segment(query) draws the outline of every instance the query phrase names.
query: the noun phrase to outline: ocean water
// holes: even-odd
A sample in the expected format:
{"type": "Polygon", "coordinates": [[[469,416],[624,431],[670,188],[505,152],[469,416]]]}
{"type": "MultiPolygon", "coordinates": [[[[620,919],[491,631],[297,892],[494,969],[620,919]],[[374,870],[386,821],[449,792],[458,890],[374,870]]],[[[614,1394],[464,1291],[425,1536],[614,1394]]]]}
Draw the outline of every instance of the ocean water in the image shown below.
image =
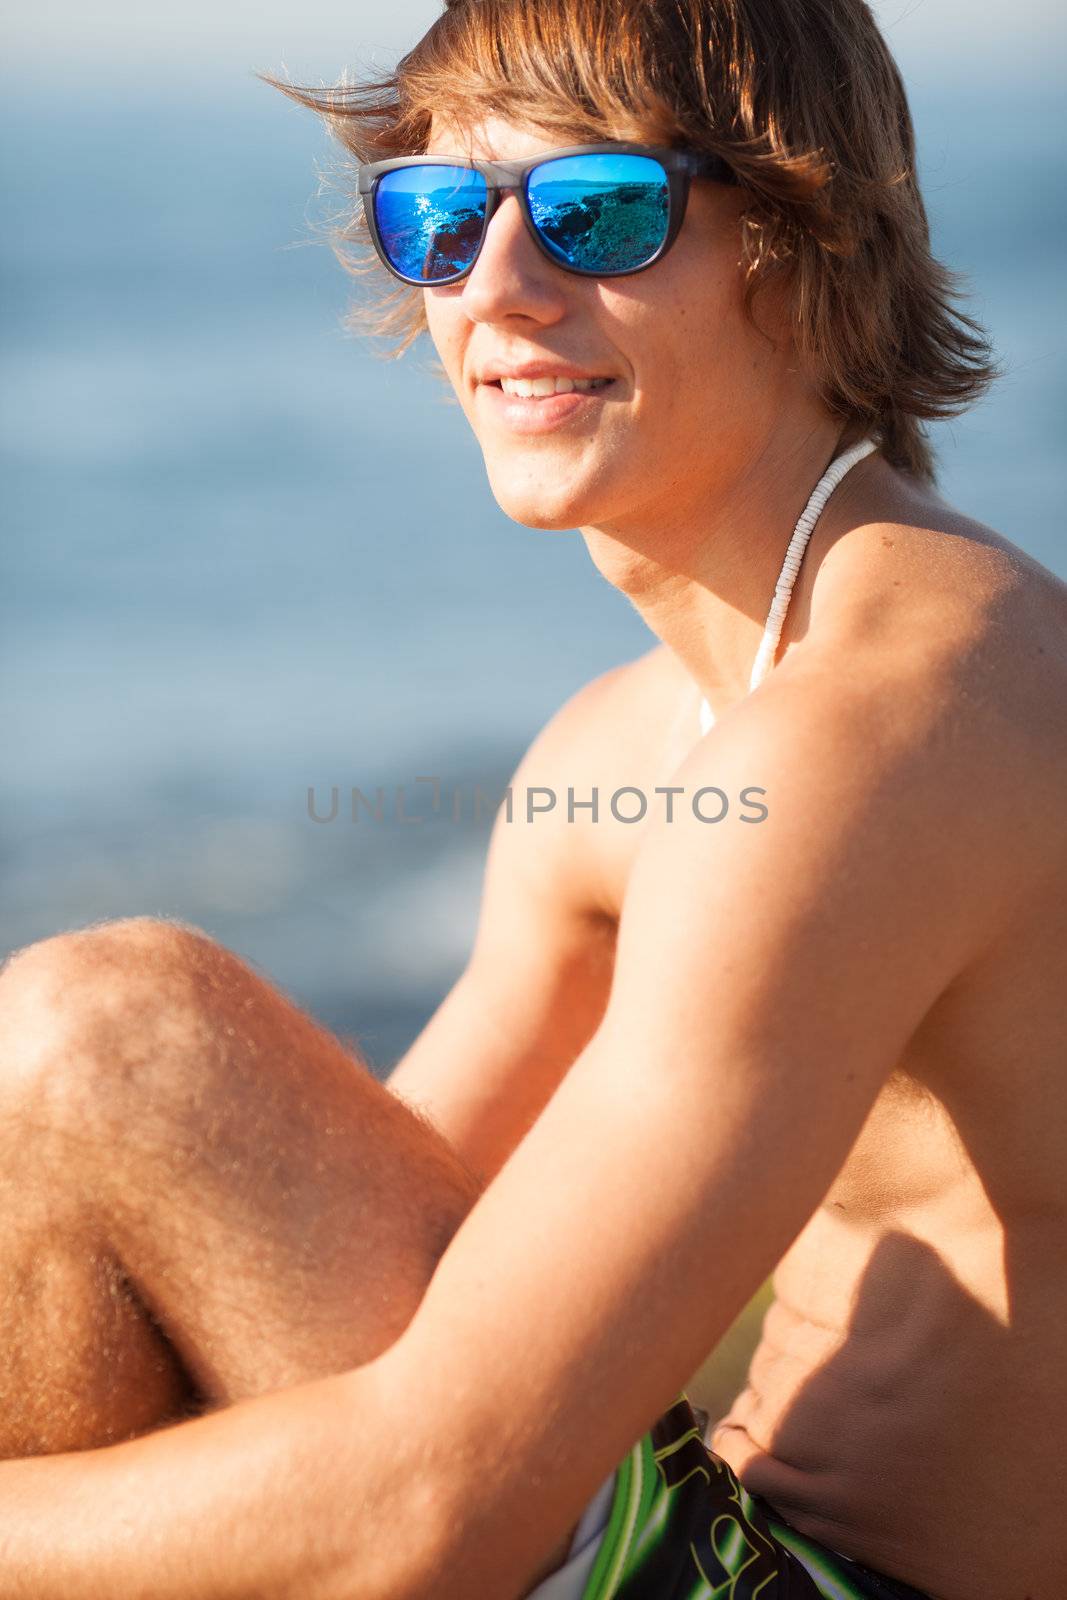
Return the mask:
{"type": "MultiPolygon", "coordinates": [[[[0,951],[99,919],[147,912],[189,919],[243,955],[384,1069],[417,1033],[462,967],[474,930],[490,811],[474,817],[474,787],[497,795],[531,737],[572,689],[654,642],[627,603],[599,580],[577,534],[521,529],[497,509],[463,416],[428,371],[429,348],[387,364],[338,326],[351,288],[326,248],[308,242],[306,215],[319,216],[314,167],[330,150],[315,120],[249,77],[227,84],[111,85],[55,94],[10,83],[0,101],[4,231],[0,237],[3,717],[0,951]],[[383,788],[386,816],[345,821],[345,795],[383,788]],[[308,817],[309,786],[323,815],[338,785],[342,815],[328,825],[308,817]]],[[[1035,92],[1006,118],[990,116],[988,86],[931,81],[913,87],[927,199],[940,254],[970,277],[975,312],[990,326],[1009,372],[983,406],[938,430],[943,493],[1063,574],[1065,375],[1062,294],[1064,159],[1056,97],[1035,92]]]]}

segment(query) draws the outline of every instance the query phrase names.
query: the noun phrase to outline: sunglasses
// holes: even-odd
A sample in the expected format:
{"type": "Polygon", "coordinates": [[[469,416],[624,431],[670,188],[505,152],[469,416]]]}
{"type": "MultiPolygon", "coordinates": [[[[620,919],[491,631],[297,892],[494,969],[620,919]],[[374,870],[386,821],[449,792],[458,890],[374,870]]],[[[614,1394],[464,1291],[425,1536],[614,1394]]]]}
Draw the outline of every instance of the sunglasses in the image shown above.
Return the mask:
{"type": "Polygon", "coordinates": [[[683,223],[691,178],[698,176],[733,184],[738,179],[723,159],[704,153],[631,144],[607,143],[567,147],[516,160],[468,161],[440,154],[398,157],[359,166],[359,188],[372,241],[384,266],[404,283],[422,286],[454,284],[469,273],[478,257],[492,217],[504,193],[514,189],[529,233],[547,259],[570,273],[597,278],[628,275],[648,268],[668,252],[683,223]]]}

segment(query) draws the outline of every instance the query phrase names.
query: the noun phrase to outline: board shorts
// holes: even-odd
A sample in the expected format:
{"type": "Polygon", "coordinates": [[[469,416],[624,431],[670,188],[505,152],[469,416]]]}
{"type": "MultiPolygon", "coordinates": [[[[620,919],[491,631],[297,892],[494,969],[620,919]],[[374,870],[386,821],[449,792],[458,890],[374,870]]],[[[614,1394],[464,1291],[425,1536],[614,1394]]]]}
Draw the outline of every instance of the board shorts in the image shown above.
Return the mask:
{"type": "Polygon", "coordinates": [[[930,1600],[908,1584],[873,1571],[792,1528],[766,1501],[747,1492],[728,1464],[707,1447],[700,1418],[683,1394],[644,1436],[594,1497],[575,1533],[567,1561],[529,1594],[526,1600],[930,1600]]]}

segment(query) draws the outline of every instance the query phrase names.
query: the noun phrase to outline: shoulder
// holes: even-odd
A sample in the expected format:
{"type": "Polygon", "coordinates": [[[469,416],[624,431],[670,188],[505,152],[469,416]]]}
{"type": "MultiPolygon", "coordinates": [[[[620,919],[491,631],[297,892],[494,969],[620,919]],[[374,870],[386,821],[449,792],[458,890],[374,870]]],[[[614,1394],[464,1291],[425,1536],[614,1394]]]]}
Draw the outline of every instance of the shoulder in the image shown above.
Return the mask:
{"type": "Polygon", "coordinates": [[[955,695],[959,726],[981,726],[983,716],[1002,720],[1005,728],[1041,739],[1053,732],[1041,710],[1060,712],[1067,703],[1067,584],[1006,536],[958,511],[931,491],[899,486],[899,478],[873,518],[847,530],[826,552],[814,580],[809,615],[811,635],[840,666],[848,657],[857,669],[848,675],[860,682],[869,674],[911,684],[910,704],[923,697],[955,695]]]}
{"type": "Polygon", "coordinates": [[[615,772],[633,769],[657,759],[657,746],[665,747],[673,730],[689,713],[689,743],[697,735],[699,695],[696,685],[667,647],[658,644],[636,658],[602,672],[575,691],[548,720],[530,744],[516,770],[512,783],[546,785],[561,793],[568,787],[591,782],[604,786],[615,772]]]}
{"type": "Polygon", "coordinates": [[[630,727],[636,728],[638,739],[647,732],[647,721],[661,718],[666,705],[675,703],[687,688],[697,704],[696,687],[675,656],[664,644],[656,644],[640,655],[601,672],[576,690],[551,717],[529,749],[547,754],[570,746],[574,740],[584,744],[591,739],[597,746],[614,743],[630,727]]]}
{"type": "Polygon", "coordinates": [[[1013,760],[1051,772],[1067,755],[1067,584],[1000,532],[960,512],[934,492],[888,471],[864,519],[841,530],[817,563],[806,614],[806,634],[795,654],[823,664],[843,693],[873,693],[877,709],[890,717],[898,707],[915,732],[926,718],[940,714],[962,749],[973,740],[1003,757],[999,782],[1009,788],[1013,760]]]}
{"type": "Polygon", "coordinates": [[[836,682],[811,662],[775,673],[722,717],[680,766],[673,779],[679,793],[671,816],[658,812],[640,841],[619,922],[620,971],[632,978],[644,969],[660,983],[666,959],[693,984],[718,959],[755,1009],[789,1000],[789,1007],[868,1003],[890,981],[906,998],[910,1028],[955,977],[983,955],[1016,913],[1022,877],[1033,877],[1034,856],[997,830],[977,793],[985,766],[975,739],[962,749],[937,698],[902,681],[874,684],[836,682]]]}
{"type": "Polygon", "coordinates": [[[699,690],[672,654],[658,644],[636,658],[602,672],[572,693],[536,734],[510,777],[510,805],[499,813],[491,849],[495,857],[506,857],[524,874],[538,876],[547,891],[578,906],[612,915],[618,898],[611,887],[617,874],[615,831],[600,810],[596,818],[587,802],[594,793],[603,798],[622,786],[662,781],[660,775],[676,763],[675,751],[685,751],[699,735],[699,690]]]}
{"type": "Polygon", "coordinates": [[[816,584],[806,634],[757,690],[730,710],[691,754],[685,781],[767,787],[768,825],[798,853],[824,850],[826,830],[853,835],[857,856],[888,852],[928,873],[928,883],[956,896],[960,907],[982,903],[992,918],[1058,871],[1067,878],[1067,831],[1062,828],[1063,795],[1067,786],[1067,586],[1002,537],[953,513],[934,528],[886,521],[852,530],[849,549],[816,584]]]}

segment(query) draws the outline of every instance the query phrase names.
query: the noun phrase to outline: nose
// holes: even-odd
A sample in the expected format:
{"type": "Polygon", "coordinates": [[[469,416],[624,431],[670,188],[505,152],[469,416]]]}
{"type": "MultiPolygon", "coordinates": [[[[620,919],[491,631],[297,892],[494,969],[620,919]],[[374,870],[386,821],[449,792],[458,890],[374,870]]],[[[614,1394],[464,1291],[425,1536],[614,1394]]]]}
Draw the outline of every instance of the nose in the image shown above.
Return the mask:
{"type": "Polygon", "coordinates": [[[549,326],[565,314],[568,287],[565,273],[545,257],[531,237],[514,192],[504,193],[491,219],[477,259],[462,286],[461,304],[467,316],[474,322],[498,322],[511,317],[524,317],[549,326]]]}

